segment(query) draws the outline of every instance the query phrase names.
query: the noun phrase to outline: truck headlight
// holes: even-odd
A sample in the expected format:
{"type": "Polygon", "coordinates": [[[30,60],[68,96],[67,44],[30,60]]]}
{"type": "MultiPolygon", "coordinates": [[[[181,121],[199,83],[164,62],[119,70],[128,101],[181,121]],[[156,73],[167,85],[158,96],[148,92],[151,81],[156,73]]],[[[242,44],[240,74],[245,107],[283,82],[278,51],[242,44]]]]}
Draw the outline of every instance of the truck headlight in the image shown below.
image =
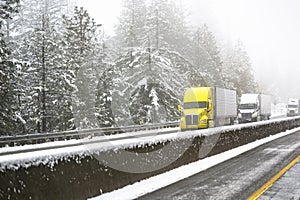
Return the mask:
{"type": "Polygon", "coordinates": [[[184,118],[183,116],[180,120],[180,124],[184,124],[184,118]]]}
{"type": "Polygon", "coordinates": [[[254,112],[252,115],[253,118],[256,118],[257,116],[257,112],[254,112]]]}

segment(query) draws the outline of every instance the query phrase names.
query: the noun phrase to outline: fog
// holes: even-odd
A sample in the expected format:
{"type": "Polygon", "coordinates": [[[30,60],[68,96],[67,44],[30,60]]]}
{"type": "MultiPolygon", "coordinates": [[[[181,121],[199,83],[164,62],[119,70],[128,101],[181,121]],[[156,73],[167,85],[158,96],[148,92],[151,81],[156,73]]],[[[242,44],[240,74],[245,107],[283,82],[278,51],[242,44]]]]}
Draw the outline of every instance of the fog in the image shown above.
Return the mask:
{"type": "Polygon", "coordinates": [[[227,44],[231,44],[237,40],[241,40],[245,45],[250,57],[254,71],[256,79],[265,90],[277,96],[279,101],[285,101],[290,97],[300,98],[300,91],[298,88],[300,81],[299,77],[300,71],[299,49],[300,47],[300,21],[298,20],[300,16],[299,10],[300,2],[296,0],[289,0],[285,1],[279,0],[266,0],[262,1],[256,0],[228,0],[224,1],[220,0],[190,0],[184,1],[188,4],[187,8],[191,11],[190,15],[193,23],[196,24],[206,23],[213,28],[219,40],[227,44]]]}
{"type": "MultiPolygon", "coordinates": [[[[278,102],[286,102],[288,97],[300,98],[300,90],[298,90],[300,70],[299,50],[300,46],[300,20],[299,22],[300,15],[299,11],[300,2],[296,0],[266,0],[262,1],[256,0],[183,0],[179,0],[183,7],[187,10],[192,24],[195,25],[207,24],[215,34],[221,47],[227,45],[231,45],[238,40],[243,42],[250,57],[256,79],[262,88],[267,92],[276,96],[278,102]]],[[[113,34],[113,26],[121,9],[121,0],[105,1],[84,0],[78,2],[91,12],[91,16],[104,25],[104,31],[108,34],[113,34]]]]}

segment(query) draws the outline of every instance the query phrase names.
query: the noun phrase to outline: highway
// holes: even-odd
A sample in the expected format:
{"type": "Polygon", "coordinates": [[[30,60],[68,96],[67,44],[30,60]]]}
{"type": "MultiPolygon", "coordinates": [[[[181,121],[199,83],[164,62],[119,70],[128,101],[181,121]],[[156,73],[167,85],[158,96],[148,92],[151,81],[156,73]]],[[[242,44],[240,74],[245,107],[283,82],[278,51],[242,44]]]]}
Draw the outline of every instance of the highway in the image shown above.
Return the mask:
{"type": "MultiPolygon", "coordinates": [[[[292,161],[300,155],[300,132],[296,132],[292,134],[265,144],[259,147],[209,169],[186,179],[171,185],[149,194],[141,197],[140,199],[247,199],[258,190],[266,183],[270,180],[292,161]]],[[[298,175],[294,175],[300,170],[300,164],[297,163],[266,191],[258,199],[282,199],[285,197],[289,197],[284,199],[298,199],[299,197],[300,180],[298,175]]]]}
{"type": "MultiPolygon", "coordinates": [[[[293,200],[300,199],[300,179],[299,175],[300,169],[300,163],[298,162],[296,164],[292,166],[289,170],[268,188],[258,199],[261,200],[265,200],[269,199],[276,200],[288,199],[293,200]]],[[[298,157],[298,161],[300,157],[298,157]]]]}

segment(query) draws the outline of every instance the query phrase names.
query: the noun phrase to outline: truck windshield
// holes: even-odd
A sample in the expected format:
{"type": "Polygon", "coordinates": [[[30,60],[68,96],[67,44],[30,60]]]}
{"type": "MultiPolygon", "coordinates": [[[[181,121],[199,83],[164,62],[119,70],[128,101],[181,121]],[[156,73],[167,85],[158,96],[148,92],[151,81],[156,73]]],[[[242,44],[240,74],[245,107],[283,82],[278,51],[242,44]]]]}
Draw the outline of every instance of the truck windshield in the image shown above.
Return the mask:
{"type": "Polygon", "coordinates": [[[256,109],[257,108],[257,104],[251,103],[249,104],[240,104],[240,109],[256,109]]]}
{"type": "Polygon", "coordinates": [[[299,106],[297,105],[288,105],[288,108],[297,108],[299,106]]]}
{"type": "Polygon", "coordinates": [[[184,103],[184,109],[188,109],[199,108],[207,108],[207,102],[186,102],[188,103],[184,103]]]}

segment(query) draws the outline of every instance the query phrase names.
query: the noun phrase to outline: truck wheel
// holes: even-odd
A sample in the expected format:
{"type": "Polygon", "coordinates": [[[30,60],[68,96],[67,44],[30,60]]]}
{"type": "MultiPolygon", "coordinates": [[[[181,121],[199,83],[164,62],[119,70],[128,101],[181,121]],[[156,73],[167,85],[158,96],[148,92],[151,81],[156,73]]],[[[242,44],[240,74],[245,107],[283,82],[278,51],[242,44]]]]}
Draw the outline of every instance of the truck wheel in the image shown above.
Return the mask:
{"type": "Polygon", "coordinates": [[[230,125],[234,125],[234,118],[230,118],[230,125]]]}
{"type": "Polygon", "coordinates": [[[257,119],[257,121],[262,121],[263,119],[263,117],[262,116],[258,116],[257,119]]]}
{"type": "Polygon", "coordinates": [[[218,127],[219,125],[217,118],[214,122],[214,127],[218,127]]]}

